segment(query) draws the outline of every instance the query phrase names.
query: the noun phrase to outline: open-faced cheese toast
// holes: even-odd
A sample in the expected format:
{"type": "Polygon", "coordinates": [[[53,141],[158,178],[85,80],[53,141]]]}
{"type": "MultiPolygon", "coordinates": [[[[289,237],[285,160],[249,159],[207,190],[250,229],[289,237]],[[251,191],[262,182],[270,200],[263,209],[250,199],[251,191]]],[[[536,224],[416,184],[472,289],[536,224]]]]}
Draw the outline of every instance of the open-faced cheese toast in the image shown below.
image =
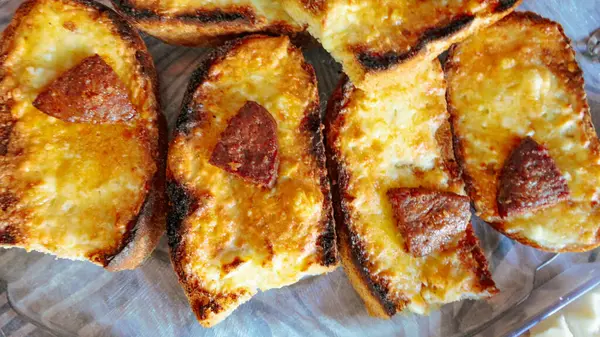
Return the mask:
{"type": "Polygon", "coordinates": [[[410,0],[406,1],[386,0],[357,1],[343,0],[319,0],[315,1],[293,0],[283,0],[285,10],[300,24],[307,24],[309,32],[321,42],[323,46],[340,63],[354,85],[364,90],[370,90],[396,83],[402,73],[437,57],[453,43],[460,41],[482,28],[495,22],[509,13],[519,4],[521,0],[452,0],[448,1],[428,0],[410,0]]]}
{"type": "Polygon", "coordinates": [[[168,43],[191,46],[199,46],[214,45],[224,41],[244,34],[260,32],[272,34],[284,34],[293,35],[304,30],[303,26],[295,23],[284,10],[279,1],[273,0],[221,0],[217,1],[205,0],[111,0],[116,9],[133,22],[139,29],[168,43]]]}
{"type": "Polygon", "coordinates": [[[301,51],[292,45],[287,37],[272,37],[254,35],[227,43],[204,61],[192,76],[177,123],[175,134],[170,146],[167,168],[167,193],[169,197],[168,232],[172,262],[194,312],[202,325],[212,327],[258,291],[281,287],[294,283],[304,276],[324,273],[337,267],[337,255],[333,217],[322,138],[316,78],[312,67],[304,61],[301,51]]]}
{"type": "Polygon", "coordinates": [[[450,128],[444,97],[445,85],[441,65],[435,60],[413,74],[413,82],[400,81],[384,90],[365,92],[353,86],[345,77],[329,102],[326,120],[326,140],[329,171],[332,178],[332,190],[340,254],[344,266],[351,282],[361,296],[372,316],[388,317],[403,309],[423,314],[442,304],[466,298],[484,298],[498,292],[487,268],[487,263],[471,226],[469,200],[465,195],[453,155],[450,128]]]}
{"type": "Polygon", "coordinates": [[[166,128],[157,99],[157,79],[152,60],[141,38],[123,19],[110,9],[95,2],[83,0],[35,0],[22,3],[2,37],[0,67],[0,246],[17,247],[51,253],[63,258],[87,260],[111,270],[135,268],[153,249],[164,230],[164,165],[166,150],[166,128]]]}
{"type": "Polygon", "coordinates": [[[574,53],[560,25],[534,13],[515,13],[451,49],[446,67],[448,86],[447,98],[451,115],[456,144],[455,150],[467,185],[467,190],[474,202],[478,215],[504,234],[521,242],[547,251],[581,251],[591,249],[600,244],[600,208],[597,203],[600,192],[600,162],[599,143],[592,124],[583,84],[582,73],[576,62],[574,53]]]}

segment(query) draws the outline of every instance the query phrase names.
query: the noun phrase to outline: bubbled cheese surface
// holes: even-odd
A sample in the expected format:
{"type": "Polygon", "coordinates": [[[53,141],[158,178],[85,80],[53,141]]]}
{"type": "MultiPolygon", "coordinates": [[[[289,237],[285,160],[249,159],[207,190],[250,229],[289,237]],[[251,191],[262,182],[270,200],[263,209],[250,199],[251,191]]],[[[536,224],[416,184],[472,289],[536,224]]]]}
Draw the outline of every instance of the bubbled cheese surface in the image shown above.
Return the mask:
{"type": "Polygon", "coordinates": [[[212,65],[209,69],[207,78],[197,89],[193,101],[203,104],[202,122],[187,135],[179,134],[171,144],[168,166],[175,179],[199,199],[202,206],[187,218],[182,225],[187,230],[182,240],[185,254],[181,263],[186,274],[198,280],[200,288],[211,294],[253,294],[258,290],[280,287],[294,282],[304,275],[322,272],[321,257],[317,250],[317,240],[325,228],[322,222],[324,197],[321,191],[320,178],[316,160],[311,153],[311,137],[303,128],[303,120],[310,105],[316,102],[318,93],[313,75],[304,69],[302,54],[285,37],[273,38],[259,37],[245,40],[243,44],[232,49],[223,60],[212,65]],[[248,100],[260,103],[277,121],[280,163],[278,179],[274,187],[269,189],[247,182],[210,164],[209,159],[221,133],[225,130],[229,121],[248,100]]]}
{"type": "Polygon", "coordinates": [[[118,252],[128,223],[135,219],[146,194],[146,185],[156,169],[146,141],[158,137],[150,121],[156,117],[150,107],[154,98],[147,99],[144,90],[152,91],[151,84],[143,80],[136,65],[135,53],[117,36],[111,21],[96,11],[75,3],[56,0],[44,0],[36,3],[17,28],[9,51],[1,67],[5,76],[0,83],[0,94],[13,100],[10,113],[16,122],[11,135],[9,150],[6,156],[0,156],[0,192],[18,199],[17,203],[5,210],[0,209],[0,230],[9,226],[17,229],[21,236],[16,244],[25,248],[50,252],[61,257],[80,259],[88,258],[100,264],[105,257],[118,252]],[[49,116],[33,107],[32,102],[45,86],[85,58],[98,53],[115,71],[127,87],[134,106],[139,114],[129,125],[98,125],[67,123],[49,116]]]}
{"type": "Polygon", "coordinates": [[[500,0],[449,0],[445,1],[425,0],[411,0],[407,1],[387,0],[358,1],[346,0],[323,0],[317,1],[285,0],[285,9],[299,24],[307,24],[309,32],[320,41],[324,48],[331,53],[334,58],[344,66],[344,70],[353,82],[359,86],[365,75],[365,69],[359,63],[356,57],[358,52],[368,52],[379,55],[391,52],[402,54],[421,48],[420,41],[424,34],[436,27],[443,27],[462,15],[487,15],[499,4],[500,0]]]}
{"type": "Polygon", "coordinates": [[[464,194],[462,184],[451,183],[453,177],[443,167],[441,148],[435,137],[437,130],[448,118],[444,97],[445,93],[443,75],[439,62],[435,61],[426,66],[424,70],[415,74],[411,83],[403,82],[376,92],[366,92],[356,89],[352,92],[345,107],[339,114],[343,121],[335,146],[340,154],[339,158],[350,178],[346,193],[352,197],[347,199],[351,218],[349,229],[359,237],[368,257],[368,268],[372,279],[387,284],[395,301],[409,300],[408,309],[418,313],[426,313],[433,306],[458,300],[467,296],[476,296],[477,277],[457,252],[456,241],[450,249],[420,258],[412,256],[404,250],[404,239],[397,228],[392,209],[386,193],[392,187],[419,187],[464,194]]]}
{"type": "Polygon", "coordinates": [[[464,166],[468,175],[472,177],[476,207],[480,216],[489,221],[500,222],[496,204],[498,177],[506,159],[519,140],[529,136],[546,147],[566,180],[571,194],[570,200],[543,210],[506,219],[501,223],[506,232],[524,237],[545,248],[555,250],[596,245],[600,219],[600,212],[597,206],[600,189],[600,157],[598,153],[598,141],[593,129],[589,127],[589,113],[580,72],[568,43],[556,24],[546,21],[542,22],[527,20],[519,15],[513,15],[466,41],[455,50],[450,60],[457,65],[449,70],[450,100],[456,115],[455,128],[464,150],[464,166]]]}

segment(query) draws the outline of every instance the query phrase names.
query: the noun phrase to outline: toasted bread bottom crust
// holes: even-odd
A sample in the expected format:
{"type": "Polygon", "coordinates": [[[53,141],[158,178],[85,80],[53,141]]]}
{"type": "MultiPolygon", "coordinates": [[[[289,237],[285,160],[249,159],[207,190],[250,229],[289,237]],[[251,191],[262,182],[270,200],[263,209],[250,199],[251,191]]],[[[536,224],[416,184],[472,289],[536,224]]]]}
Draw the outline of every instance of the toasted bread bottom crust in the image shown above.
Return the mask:
{"type": "MultiPolygon", "coordinates": [[[[597,234],[595,243],[584,245],[578,244],[570,245],[560,248],[543,246],[520,233],[516,232],[509,232],[506,224],[502,221],[497,208],[493,209],[486,208],[481,210],[475,202],[474,205],[478,212],[487,213],[493,215],[485,221],[497,231],[510,238],[520,243],[543,251],[560,253],[563,252],[585,252],[600,247],[600,229],[597,234]]],[[[455,156],[465,183],[465,189],[474,202],[479,199],[475,181],[466,168],[466,160],[464,152],[464,145],[459,134],[455,131],[457,127],[458,119],[458,113],[452,101],[450,88],[446,94],[446,99],[450,116],[455,156]]],[[[600,153],[600,143],[595,135],[596,133],[589,112],[589,107],[585,95],[583,73],[581,69],[577,69],[574,76],[568,76],[568,85],[572,93],[575,93],[584,106],[583,109],[588,112],[583,117],[583,125],[586,134],[593,135],[592,140],[591,149],[596,153],[600,153]]],[[[529,20],[535,24],[544,25],[556,25],[560,33],[563,37],[565,46],[570,46],[571,42],[564,32],[563,28],[552,21],[532,12],[515,12],[509,17],[507,17],[503,20],[508,20],[512,17],[529,20]]],[[[444,65],[444,70],[448,79],[448,73],[456,71],[460,65],[456,62],[452,62],[453,56],[461,45],[454,45],[449,50],[447,61],[444,65]]],[[[554,65],[559,73],[567,73],[559,64],[554,65]]],[[[575,58],[574,51],[571,48],[570,52],[574,60],[575,58]]]]}
{"type": "MultiPolygon", "coordinates": [[[[158,79],[151,56],[141,38],[128,22],[108,7],[91,0],[70,0],[71,2],[96,11],[101,15],[106,15],[114,26],[121,39],[127,43],[131,49],[136,51],[135,55],[141,70],[141,74],[152,86],[155,100],[156,126],[158,130],[158,138],[152,146],[152,156],[155,161],[157,169],[148,185],[147,194],[140,210],[136,217],[127,226],[127,231],[119,247],[114,251],[104,253],[102,259],[96,262],[110,271],[117,271],[136,268],[153,251],[164,231],[165,193],[165,168],[167,144],[167,133],[166,120],[160,109],[158,79]]],[[[0,44],[0,50],[4,55],[13,48],[13,40],[17,30],[22,22],[36,5],[43,0],[28,0],[19,6],[11,22],[4,32],[0,44]]],[[[7,246],[18,244],[20,233],[18,229],[9,226],[0,235],[0,245],[7,246]]],[[[1,132],[4,128],[0,122],[0,156],[6,154],[6,148],[10,139],[10,132],[1,132]]],[[[11,114],[10,105],[3,102],[0,106],[0,115],[4,113],[11,114]]],[[[0,200],[0,206],[5,207],[0,200]]],[[[4,117],[0,117],[1,123],[4,117]]]]}
{"type": "Polygon", "coordinates": [[[277,21],[266,23],[258,17],[253,8],[249,6],[234,6],[228,9],[198,10],[189,13],[170,16],[164,15],[152,9],[137,8],[131,0],[110,0],[119,13],[128,18],[141,30],[169,44],[188,46],[217,46],[227,41],[247,35],[257,33],[273,35],[288,35],[292,37],[302,35],[303,29],[284,21],[277,21]]]}

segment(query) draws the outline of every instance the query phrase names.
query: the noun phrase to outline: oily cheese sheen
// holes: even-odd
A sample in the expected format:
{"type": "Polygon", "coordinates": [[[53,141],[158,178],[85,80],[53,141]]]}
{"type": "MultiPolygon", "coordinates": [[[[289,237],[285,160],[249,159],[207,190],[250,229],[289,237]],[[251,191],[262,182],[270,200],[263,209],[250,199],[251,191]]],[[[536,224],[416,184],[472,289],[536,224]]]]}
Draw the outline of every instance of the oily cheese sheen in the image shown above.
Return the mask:
{"type": "Polygon", "coordinates": [[[294,20],[301,24],[306,24],[310,33],[320,41],[323,46],[343,67],[345,72],[356,86],[364,90],[370,90],[374,87],[383,87],[395,83],[405,70],[413,68],[426,60],[432,60],[452,44],[461,40],[507,15],[519,4],[521,0],[452,0],[448,1],[426,0],[411,0],[407,1],[385,0],[358,1],[340,0],[318,0],[314,1],[296,0],[284,0],[284,8],[294,20]]]}
{"type": "Polygon", "coordinates": [[[51,253],[61,257],[75,259],[87,259],[104,266],[132,239],[129,232],[136,223],[157,168],[157,104],[151,79],[143,73],[137,56],[149,57],[142,42],[130,37],[125,41],[119,34],[128,31],[114,23],[116,15],[101,5],[90,5],[82,1],[41,0],[25,2],[18,10],[14,20],[4,33],[2,44],[3,57],[0,66],[0,113],[10,121],[10,132],[5,153],[0,153],[0,244],[51,253]],[[50,116],[35,108],[32,103],[38,94],[56,78],[86,58],[97,54],[110,66],[124,84],[136,114],[128,123],[110,124],[70,123],[50,116]]]}
{"type": "Polygon", "coordinates": [[[515,13],[452,49],[447,63],[447,74],[449,89],[448,98],[455,134],[458,141],[458,158],[461,162],[470,195],[480,216],[502,232],[524,243],[549,251],[579,251],[593,248],[599,244],[600,210],[597,203],[600,190],[600,168],[599,143],[593,128],[583,86],[582,74],[576,62],[570,43],[559,24],[530,13],[515,13]],[[530,137],[546,148],[568,186],[569,199],[539,210],[502,218],[498,212],[497,199],[499,179],[504,164],[513,149],[526,137],[530,137]]]}
{"type": "Polygon", "coordinates": [[[203,63],[192,77],[178,123],[176,134],[170,146],[168,165],[169,195],[172,206],[169,216],[169,235],[173,263],[192,306],[201,324],[208,326],[216,324],[258,291],[281,287],[295,282],[305,275],[318,274],[332,269],[337,262],[329,188],[327,182],[318,105],[318,94],[315,74],[311,67],[304,62],[301,51],[292,45],[287,37],[268,37],[258,35],[234,41],[219,49],[203,63]],[[277,179],[272,188],[253,183],[210,163],[211,154],[231,120],[248,101],[262,106],[276,121],[279,163],[277,179]]]}
{"type": "Polygon", "coordinates": [[[459,234],[444,250],[437,250],[425,257],[415,257],[406,251],[404,239],[398,229],[391,204],[386,194],[392,188],[422,188],[464,195],[463,184],[453,166],[452,146],[445,101],[445,85],[441,65],[437,60],[426,65],[423,70],[412,73],[412,82],[400,82],[381,91],[366,92],[356,88],[349,82],[343,82],[329,104],[326,127],[331,170],[337,172],[337,193],[334,186],[334,204],[343,261],[352,282],[365,301],[371,313],[384,316],[406,309],[418,313],[426,313],[437,306],[464,298],[486,297],[497,291],[489,276],[485,260],[469,225],[466,233],[459,234]],[[376,305],[386,306],[385,313],[379,314],[376,305]],[[344,250],[343,246],[350,247],[350,252],[344,250]],[[379,296],[377,302],[371,299],[379,296]],[[363,284],[367,279],[368,287],[363,284]]]}

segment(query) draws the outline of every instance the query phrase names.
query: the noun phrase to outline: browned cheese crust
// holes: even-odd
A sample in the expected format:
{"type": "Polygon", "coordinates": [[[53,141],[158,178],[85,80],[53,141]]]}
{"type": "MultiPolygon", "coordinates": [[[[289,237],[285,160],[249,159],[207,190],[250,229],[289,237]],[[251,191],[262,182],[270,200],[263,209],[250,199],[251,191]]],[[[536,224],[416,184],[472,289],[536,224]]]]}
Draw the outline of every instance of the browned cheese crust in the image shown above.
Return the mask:
{"type": "MultiPolygon", "coordinates": [[[[351,176],[346,168],[347,164],[343,161],[340,149],[336,146],[336,142],[345,123],[345,115],[339,113],[349,104],[354,90],[360,90],[353,86],[347,76],[343,75],[336,89],[329,100],[325,120],[325,132],[328,170],[332,184],[332,194],[338,244],[341,260],[347,275],[354,288],[362,298],[370,315],[383,318],[389,318],[396,313],[406,309],[411,300],[397,293],[402,291],[394,288],[387,280],[371,273],[375,265],[368,255],[367,244],[361,236],[351,230],[352,217],[352,210],[350,204],[356,197],[348,193],[351,176]]],[[[466,264],[465,270],[475,274],[476,282],[475,289],[470,290],[475,293],[486,293],[492,295],[498,292],[494,282],[488,269],[487,261],[472,228],[469,222],[465,231],[459,235],[460,239],[455,249],[461,261],[466,264]]],[[[439,128],[435,136],[441,150],[441,154],[445,171],[449,173],[448,185],[453,189],[462,190],[462,183],[459,170],[454,158],[449,123],[445,122],[439,128]]]]}
{"type": "Polygon", "coordinates": [[[501,19],[510,13],[520,4],[522,0],[494,0],[439,2],[434,0],[404,1],[372,1],[350,2],[343,0],[284,0],[285,8],[297,22],[308,25],[308,31],[319,40],[323,45],[342,66],[355,85],[363,90],[372,90],[394,84],[398,77],[410,70],[434,59],[454,43],[458,42],[501,19]]]}
{"type": "MultiPolygon", "coordinates": [[[[167,191],[168,199],[167,229],[172,263],[196,317],[203,326],[208,327],[218,323],[254,294],[254,290],[249,290],[225,292],[206,289],[195,275],[189,274],[189,262],[197,257],[190,256],[186,249],[189,244],[190,223],[185,223],[195,214],[201,214],[212,201],[213,197],[209,191],[196,191],[187,186],[188,182],[177,180],[173,165],[179,161],[170,157],[167,169],[167,191]]],[[[319,222],[320,231],[316,244],[317,263],[309,268],[318,273],[329,271],[337,266],[338,258],[333,214],[325,161],[325,154],[322,136],[322,124],[319,112],[318,96],[316,101],[311,102],[306,108],[299,132],[306,135],[310,140],[304,155],[312,157],[316,161],[317,167],[312,174],[319,179],[320,191],[324,197],[321,207],[322,216],[319,222]]],[[[213,115],[206,111],[202,99],[202,84],[211,78],[211,70],[228,58],[233,57],[246,45],[262,39],[272,39],[264,35],[252,35],[231,41],[216,49],[204,59],[192,75],[182,102],[181,110],[176,123],[176,129],[170,146],[172,155],[175,142],[179,139],[191,139],[198,128],[209,123],[213,115]]],[[[247,261],[237,256],[233,261],[221,267],[221,273],[233,272],[247,261]]],[[[302,68],[311,76],[311,81],[316,85],[316,76],[312,67],[307,63],[303,63],[302,68]]],[[[273,247],[267,244],[271,260],[274,253],[273,247]]],[[[260,213],[261,209],[254,207],[253,212],[260,213]]],[[[291,51],[298,52],[297,47],[291,46],[291,51]]],[[[238,206],[243,211],[248,211],[242,206],[238,206]]],[[[290,248],[295,244],[290,241],[290,248]]],[[[256,225],[248,223],[251,227],[256,225]]]]}
{"type": "Polygon", "coordinates": [[[171,13],[161,11],[156,2],[150,1],[146,3],[141,0],[111,0],[116,10],[134,23],[137,28],[170,44],[189,46],[216,46],[229,40],[253,33],[258,33],[278,35],[283,34],[293,37],[303,32],[304,28],[285,19],[275,20],[270,20],[258,13],[256,8],[250,4],[231,4],[225,7],[209,8],[190,8],[183,12],[171,13]]]}
{"type": "MultiPolygon", "coordinates": [[[[128,51],[135,55],[136,63],[136,75],[140,83],[146,83],[149,90],[142,95],[147,103],[146,117],[151,123],[145,132],[133,136],[149,150],[149,158],[154,164],[153,172],[139,193],[144,196],[136,214],[122,214],[121,217],[131,217],[120,242],[116,247],[108,247],[95,251],[84,257],[110,271],[116,271],[135,268],[152,252],[164,232],[165,206],[165,167],[167,144],[166,120],[160,111],[158,84],[158,80],[152,59],[142,39],[123,18],[107,7],[94,1],[84,0],[57,0],[67,6],[71,6],[95,15],[99,18],[104,18],[101,24],[106,25],[113,35],[124,42],[128,51]]],[[[14,101],[10,94],[0,88],[0,182],[9,177],[21,155],[28,150],[22,148],[23,137],[15,131],[15,126],[19,121],[10,114],[14,101]]],[[[30,234],[19,226],[29,220],[30,215],[13,209],[19,202],[21,197],[26,191],[12,192],[0,187],[0,246],[8,247],[13,246],[33,249],[30,234]],[[10,218],[2,218],[3,213],[10,218]]],[[[15,36],[20,27],[35,7],[55,0],[30,0],[23,3],[16,12],[11,22],[3,33],[0,43],[0,84],[8,75],[5,63],[6,58],[15,48],[15,36]]],[[[65,25],[65,29],[78,29],[74,24],[65,25]]],[[[31,43],[42,43],[40,40],[31,43]]],[[[140,120],[138,116],[132,118],[140,120]]],[[[70,257],[79,259],[83,257],[70,257]]]]}
{"type": "MultiPolygon", "coordinates": [[[[517,42],[511,40],[514,46],[503,46],[501,50],[489,46],[490,51],[478,53],[474,66],[479,69],[490,68],[493,64],[508,68],[499,72],[509,74],[508,69],[519,69],[536,62],[555,78],[560,87],[552,90],[557,94],[568,98],[572,116],[577,116],[576,127],[581,133],[580,138],[584,144],[588,144],[589,158],[598,158],[600,154],[600,145],[592,123],[584,87],[583,73],[577,64],[574,52],[570,46],[570,39],[566,36],[562,27],[557,23],[531,12],[514,12],[488,29],[490,33],[496,29],[514,35],[530,33],[532,37],[520,37],[517,42]],[[548,42],[535,42],[535,49],[530,41],[534,37],[548,38],[548,42]],[[486,59],[486,55],[492,52],[492,56],[486,59]]],[[[467,165],[470,159],[467,154],[467,135],[460,131],[461,112],[457,106],[458,102],[455,95],[460,93],[454,86],[454,81],[467,72],[463,62],[472,61],[463,54],[462,48],[484,45],[487,39],[493,39],[501,35],[495,34],[491,36],[485,30],[460,44],[455,45],[450,49],[447,61],[444,67],[448,84],[447,99],[451,120],[455,154],[461,169],[467,192],[473,201],[478,214],[495,229],[508,237],[526,245],[546,251],[559,252],[581,252],[593,249],[600,245],[600,230],[593,236],[592,243],[583,244],[574,242],[559,247],[548,244],[544,244],[510,225],[514,219],[503,218],[496,202],[502,166],[512,150],[528,135],[518,135],[516,130],[509,130],[510,138],[506,141],[493,140],[494,145],[491,150],[495,155],[486,154],[487,159],[493,159],[494,163],[489,163],[484,170],[475,170],[467,165]]],[[[489,124],[488,131],[490,137],[495,137],[507,131],[490,129],[497,126],[489,124]]],[[[484,93],[481,84],[473,82],[473,93],[470,97],[484,93]]],[[[523,104],[530,106],[536,102],[544,102],[543,98],[531,101],[523,94],[523,104]]],[[[541,130],[537,130],[533,137],[545,147],[547,139],[538,139],[541,130]]],[[[561,158],[559,163],[559,169],[570,161],[572,165],[577,161],[561,158]]],[[[504,81],[506,76],[496,79],[489,72],[485,77],[491,81],[504,81]]],[[[557,160],[555,156],[562,152],[556,147],[551,149],[552,159],[557,160]]],[[[514,80],[523,83],[535,83],[535,78],[514,80]]],[[[559,198],[562,204],[570,204],[564,193],[559,198]]],[[[515,124],[526,126],[533,121],[524,119],[515,124]]],[[[544,221],[553,218],[560,222],[557,215],[544,215],[544,221]]],[[[540,220],[539,212],[531,216],[532,223],[540,220]]],[[[501,82],[493,84],[499,88],[506,88],[505,83],[501,82]]],[[[512,107],[510,111],[502,112],[506,116],[516,111],[512,107]]],[[[593,204],[590,213],[597,214],[597,210],[593,204]]],[[[577,233],[574,227],[566,232],[577,233]]],[[[487,148],[487,145],[478,145],[477,148],[487,148]]],[[[553,144],[558,144],[558,139],[552,139],[553,144]]],[[[483,101],[490,102],[491,98],[484,98],[483,101]]],[[[571,210],[563,210],[565,216],[571,210]]],[[[527,69],[518,71],[525,74],[527,69]]],[[[476,121],[480,126],[482,121],[476,121]]],[[[598,164],[589,164],[594,167],[598,164]]]]}

